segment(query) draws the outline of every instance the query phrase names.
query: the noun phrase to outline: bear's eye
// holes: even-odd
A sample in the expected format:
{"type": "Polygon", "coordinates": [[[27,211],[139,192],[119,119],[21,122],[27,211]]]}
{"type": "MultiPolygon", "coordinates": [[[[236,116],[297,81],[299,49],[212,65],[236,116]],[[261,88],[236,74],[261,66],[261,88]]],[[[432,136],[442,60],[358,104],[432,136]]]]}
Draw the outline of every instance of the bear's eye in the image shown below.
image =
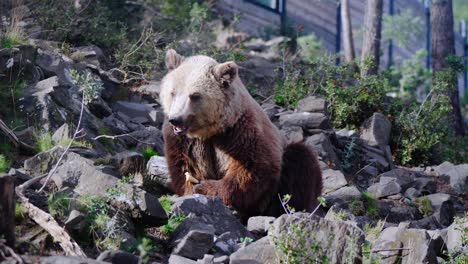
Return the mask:
{"type": "Polygon", "coordinates": [[[200,100],[201,98],[201,94],[197,93],[193,93],[195,94],[192,94],[189,96],[190,100],[195,102],[200,100]]]}

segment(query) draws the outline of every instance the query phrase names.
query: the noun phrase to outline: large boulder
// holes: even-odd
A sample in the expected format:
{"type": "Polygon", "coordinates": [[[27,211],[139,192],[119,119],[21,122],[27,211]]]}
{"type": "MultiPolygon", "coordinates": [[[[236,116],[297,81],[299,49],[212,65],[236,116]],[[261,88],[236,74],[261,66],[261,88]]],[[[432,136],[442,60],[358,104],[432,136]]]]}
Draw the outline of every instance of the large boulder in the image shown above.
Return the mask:
{"type": "Polygon", "coordinates": [[[168,190],[173,190],[171,177],[170,176],[166,160],[166,158],[161,156],[152,156],[147,163],[146,168],[146,173],[145,177],[148,179],[144,179],[144,185],[151,184],[156,184],[168,190]]]}
{"type": "Polygon", "coordinates": [[[322,98],[315,96],[309,96],[302,99],[301,99],[297,102],[296,109],[299,112],[325,112],[327,106],[326,101],[322,98]]]}
{"type": "Polygon", "coordinates": [[[328,119],[325,114],[321,113],[315,113],[304,112],[300,113],[284,114],[279,117],[279,122],[280,126],[301,126],[304,130],[313,129],[330,129],[331,127],[328,119]]]}
{"type": "Polygon", "coordinates": [[[457,192],[461,194],[466,193],[468,190],[468,164],[463,164],[455,166],[454,167],[454,168],[445,173],[450,177],[450,184],[453,189],[457,192]]]}
{"type": "Polygon", "coordinates": [[[428,199],[430,202],[432,207],[433,215],[442,226],[449,226],[453,221],[455,214],[455,209],[450,195],[442,193],[433,194],[420,197],[419,199],[428,199]]]}
{"type": "Polygon", "coordinates": [[[401,189],[401,187],[398,183],[396,178],[386,177],[380,177],[380,181],[377,183],[369,187],[367,191],[372,194],[377,198],[381,198],[400,193],[401,189]]]}
{"type": "Polygon", "coordinates": [[[230,264],[259,263],[276,263],[277,259],[276,250],[274,245],[267,236],[245,247],[240,249],[234,253],[230,255],[230,264]]]}
{"type": "MultiPolygon", "coordinates": [[[[407,228],[403,226],[398,227],[389,227],[383,230],[376,240],[376,244],[385,245],[384,241],[392,241],[401,242],[402,246],[401,248],[404,248],[401,253],[401,263],[408,263],[412,264],[423,263],[437,263],[437,259],[435,245],[434,241],[426,230],[420,229],[407,228]]],[[[383,249],[385,248],[374,248],[374,250],[383,249]]]]}
{"type": "Polygon", "coordinates": [[[391,123],[386,116],[380,113],[375,113],[362,124],[361,131],[361,139],[368,144],[372,146],[385,146],[389,144],[391,127],[391,123]]]}
{"type": "Polygon", "coordinates": [[[341,171],[337,170],[336,170],[327,169],[322,172],[323,186],[323,193],[329,193],[337,190],[347,185],[348,184],[346,179],[344,175],[341,171]]]}
{"type": "Polygon", "coordinates": [[[298,263],[305,263],[313,260],[326,261],[330,263],[353,263],[358,262],[362,259],[361,247],[364,242],[364,234],[362,230],[354,226],[341,221],[334,221],[328,220],[305,213],[298,213],[291,215],[283,215],[276,220],[269,232],[270,242],[276,245],[278,257],[287,263],[294,260],[298,263]]]}

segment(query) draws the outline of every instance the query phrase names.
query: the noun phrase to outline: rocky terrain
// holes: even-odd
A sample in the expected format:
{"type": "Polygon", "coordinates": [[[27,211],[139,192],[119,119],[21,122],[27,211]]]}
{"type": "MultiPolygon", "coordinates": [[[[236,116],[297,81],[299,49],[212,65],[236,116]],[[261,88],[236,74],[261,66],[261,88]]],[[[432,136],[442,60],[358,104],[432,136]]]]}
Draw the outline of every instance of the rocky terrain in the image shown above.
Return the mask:
{"type": "MultiPolygon", "coordinates": [[[[335,129],[331,125],[327,101],[320,96],[310,95],[298,101],[294,110],[274,105],[271,90],[281,58],[278,45],[285,40],[282,36],[268,41],[252,38],[230,29],[219,33],[215,46],[226,49],[243,41],[245,60],[239,63],[241,67],[240,76],[248,85],[271,120],[291,142],[304,140],[319,155],[324,184],[321,205],[312,213],[296,212],[287,206],[287,197],[282,197],[285,214],[277,218],[262,216],[251,217],[247,223],[241,223],[234,212],[216,198],[199,195],[180,197],[172,195],[171,184],[165,161],[161,128],[164,117],[159,101],[159,78],[125,82],[106,70],[105,52],[95,45],[74,47],[65,55],[58,42],[29,38],[29,44],[0,49],[0,76],[23,77],[27,82],[18,106],[28,126],[11,131],[6,124],[2,129],[21,150],[7,173],[0,175],[0,189],[9,181],[14,181],[16,192],[14,241],[7,234],[0,242],[0,263],[330,263],[446,263],[457,256],[468,256],[468,164],[453,164],[449,162],[421,167],[404,167],[395,165],[390,146],[391,123],[386,115],[378,112],[371,113],[359,130],[335,129]],[[50,149],[38,151],[31,147],[37,144],[37,128],[50,137],[50,149]]],[[[154,76],[164,75],[163,70],[154,76]]]]}

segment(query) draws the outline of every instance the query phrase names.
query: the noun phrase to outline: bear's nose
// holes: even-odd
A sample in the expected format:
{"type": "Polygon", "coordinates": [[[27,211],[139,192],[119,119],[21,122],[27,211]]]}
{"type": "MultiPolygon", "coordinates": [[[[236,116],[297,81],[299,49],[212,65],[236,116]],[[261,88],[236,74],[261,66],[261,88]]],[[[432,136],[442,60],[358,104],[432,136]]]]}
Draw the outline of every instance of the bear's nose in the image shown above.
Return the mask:
{"type": "Polygon", "coordinates": [[[169,123],[173,125],[174,126],[181,126],[183,123],[183,121],[181,117],[177,117],[175,118],[171,118],[169,119],[169,123]]]}

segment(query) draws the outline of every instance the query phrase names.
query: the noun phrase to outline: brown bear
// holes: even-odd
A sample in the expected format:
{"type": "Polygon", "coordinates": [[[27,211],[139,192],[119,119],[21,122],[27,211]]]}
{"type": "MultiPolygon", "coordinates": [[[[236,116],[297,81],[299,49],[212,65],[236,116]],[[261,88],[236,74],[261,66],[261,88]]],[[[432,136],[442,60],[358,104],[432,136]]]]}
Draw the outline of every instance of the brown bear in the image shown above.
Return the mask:
{"type": "Polygon", "coordinates": [[[196,193],[220,197],[225,204],[233,207],[244,217],[256,215],[277,215],[284,213],[279,197],[290,193],[291,198],[288,204],[299,211],[311,211],[317,204],[317,197],[321,195],[322,185],[321,171],[315,154],[307,147],[301,143],[287,144],[285,139],[245,88],[238,76],[238,66],[233,62],[219,63],[207,56],[194,56],[185,58],[171,49],[166,53],[166,62],[169,72],[162,80],[160,97],[166,116],[166,120],[163,126],[166,158],[174,189],[179,196],[196,193]]]}

